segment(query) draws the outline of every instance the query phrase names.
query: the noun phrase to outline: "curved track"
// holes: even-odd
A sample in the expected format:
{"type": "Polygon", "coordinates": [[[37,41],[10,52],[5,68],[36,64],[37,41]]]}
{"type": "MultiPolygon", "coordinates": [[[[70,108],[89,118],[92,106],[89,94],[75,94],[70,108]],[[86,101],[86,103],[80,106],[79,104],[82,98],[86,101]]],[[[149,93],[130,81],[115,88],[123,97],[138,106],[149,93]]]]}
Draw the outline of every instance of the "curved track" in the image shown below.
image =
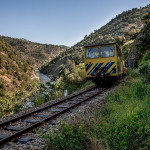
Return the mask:
{"type": "Polygon", "coordinates": [[[81,92],[76,93],[71,95],[66,98],[60,99],[60,100],[49,105],[38,109],[34,111],[24,114],[20,116],[4,122],[0,124],[0,134],[2,130],[9,130],[10,134],[8,135],[0,135],[0,147],[1,147],[7,144],[8,142],[16,140],[24,134],[31,131],[36,128],[49,121],[51,121],[57,117],[68,111],[73,108],[74,108],[84,102],[89,100],[93,98],[101,93],[107,89],[103,88],[99,88],[95,86],[92,86],[86,89],[81,92]],[[18,124],[18,121],[20,123],[22,127],[20,128],[14,125],[18,124]]]}

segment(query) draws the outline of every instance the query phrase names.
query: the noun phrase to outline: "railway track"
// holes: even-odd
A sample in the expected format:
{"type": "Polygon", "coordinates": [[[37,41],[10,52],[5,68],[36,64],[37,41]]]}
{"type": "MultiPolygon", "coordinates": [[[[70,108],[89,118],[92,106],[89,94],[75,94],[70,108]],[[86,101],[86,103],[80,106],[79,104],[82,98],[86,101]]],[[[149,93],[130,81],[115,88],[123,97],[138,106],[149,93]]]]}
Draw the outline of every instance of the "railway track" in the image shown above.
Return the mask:
{"type": "MultiPolygon", "coordinates": [[[[18,140],[22,135],[27,133],[31,131],[36,128],[41,126],[47,122],[51,121],[64,113],[65,113],[81,104],[82,103],[87,101],[93,98],[101,93],[107,89],[105,88],[99,88],[95,86],[92,86],[82,91],[75,94],[73,94],[65,98],[65,97],[56,102],[53,103],[43,107],[17,117],[4,122],[0,123],[0,148],[1,148],[9,142],[11,141],[18,140]],[[2,134],[6,132],[4,131],[9,131],[9,134],[2,134]],[[20,124],[20,126],[17,125],[20,124]]],[[[27,138],[26,141],[28,141],[27,138]]]]}

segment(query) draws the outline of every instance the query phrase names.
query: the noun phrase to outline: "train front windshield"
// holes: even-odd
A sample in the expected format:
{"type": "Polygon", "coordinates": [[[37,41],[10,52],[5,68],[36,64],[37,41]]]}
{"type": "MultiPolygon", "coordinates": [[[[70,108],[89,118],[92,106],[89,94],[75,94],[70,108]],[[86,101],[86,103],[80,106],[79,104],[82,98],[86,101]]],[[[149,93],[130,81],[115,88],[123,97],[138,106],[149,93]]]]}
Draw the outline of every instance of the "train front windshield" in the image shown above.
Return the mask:
{"type": "Polygon", "coordinates": [[[106,46],[102,47],[99,47],[101,48],[97,47],[87,48],[86,51],[86,58],[88,59],[99,58],[99,57],[103,58],[110,57],[114,57],[115,55],[115,50],[114,46],[106,46]]]}
{"type": "Polygon", "coordinates": [[[86,58],[88,59],[99,58],[99,48],[98,47],[95,47],[91,48],[87,48],[86,51],[86,58]]]}
{"type": "Polygon", "coordinates": [[[104,47],[100,47],[100,55],[102,58],[107,57],[114,57],[115,53],[115,49],[114,46],[106,46],[104,47]]]}

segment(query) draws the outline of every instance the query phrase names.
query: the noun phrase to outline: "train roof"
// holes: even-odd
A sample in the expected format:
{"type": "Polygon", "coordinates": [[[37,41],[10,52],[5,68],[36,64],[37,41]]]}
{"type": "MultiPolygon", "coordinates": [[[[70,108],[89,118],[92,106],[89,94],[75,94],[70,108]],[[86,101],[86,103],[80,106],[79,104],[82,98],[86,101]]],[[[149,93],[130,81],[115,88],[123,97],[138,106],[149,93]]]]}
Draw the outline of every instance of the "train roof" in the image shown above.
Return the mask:
{"type": "Polygon", "coordinates": [[[118,45],[115,43],[98,43],[100,44],[96,44],[84,46],[84,48],[92,47],[99,46],[114,45],[114,44],[118,45]]]}

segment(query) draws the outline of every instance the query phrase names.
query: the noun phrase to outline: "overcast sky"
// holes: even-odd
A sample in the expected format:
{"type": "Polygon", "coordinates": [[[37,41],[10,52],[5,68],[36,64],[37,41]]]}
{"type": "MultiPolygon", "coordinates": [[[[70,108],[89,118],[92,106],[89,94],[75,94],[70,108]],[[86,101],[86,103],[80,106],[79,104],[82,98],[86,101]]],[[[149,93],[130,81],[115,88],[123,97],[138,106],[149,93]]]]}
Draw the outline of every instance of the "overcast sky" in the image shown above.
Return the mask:
{"type": "Polygon", "coordinates": [[[24,38],[31,41],[41,43],[72,46],[83,39],[86,34],[88,35],[96,29],[98,29],[107,23],[113,18],[124,11],[129,10],[133,8],[139,8],[145,6],[150,3],[150,0],[0,0],[0,35],[8,36],[16,38],[24,38]]]}

